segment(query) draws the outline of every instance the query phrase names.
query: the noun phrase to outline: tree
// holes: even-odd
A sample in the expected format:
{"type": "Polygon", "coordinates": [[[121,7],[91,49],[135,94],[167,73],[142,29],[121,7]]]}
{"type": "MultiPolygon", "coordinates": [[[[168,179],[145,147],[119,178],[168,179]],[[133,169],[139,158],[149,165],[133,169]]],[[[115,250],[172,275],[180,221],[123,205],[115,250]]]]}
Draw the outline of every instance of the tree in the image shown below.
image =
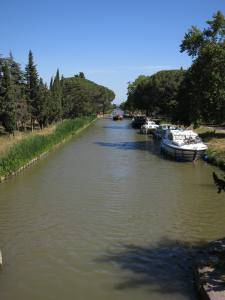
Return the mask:
{"type": "Polygon", "coordinates": [[[42,130],[48,123],[48,105],[49,93],[47,85],[45,84],[44,83],[42,78],[40,78],[39,83],[39,90],[37,103],[36,107],[37,111],[37,120],[42,130]]]}
{"type": "Polygon", "coordinates": [[[151,76],[139,76],[133,83],[129,83],[128,88],[128,98],[125,104],[124,103],[124,108],[128,110],[140,110],[144,112],[148,115],[162,115],[167,117],[174,118],[174,112],[177,105],[177,95],[181,82],[183,81],[184,75],[186,71],[182,70],[166,70],[164,71],[160,71],[155,74],[151,76]]]}
{"type": "Polygon", "coordinates": [[[2,93],[0,99],[0,119],[6,131],[13,134],[16,127],[16,109],[15,90],[13,84],[12,84],[10,71],[7,63],[6,62],[2,68],[2,93]]]}
{"type": "Polygon", "coordinates": [[[193,58],[193,63],[191,67],[188,71],[182,87],[178,97],[178,101],[180,104],[179,112],[180,110],[180,120],[185,119],[187,124],[192,122],[196,124],[203,122],[220,124],[225,121],[225,19],[222,13],[218,11],[215,15],[214,13],[212,20],[207,21],[208,27],[202,31],[196,27],[193,27],[186,33],[181,45],[181,52],[186,52],[193,58]],[[182,107],[187,107],[187,115],[184,117],[182,113],[182,107]]]}
{"type": "Polygon", "coordinates": [[[34,63],[33,56],[33,55],[30,49],[28,59],[28,63],[26,66],[25,70],[26,88],[27,101],[28,105],[28,110],[31,116],[31,121],[32,131],[34,122],[37,118],[37,112],[38,114],[37,107],[38,98],[39,90],[39,78],[36,66],[34,63]]]}
{"type": "Polygon", "coordinates": [[[56,74],[54,78],[51,82],[50,84],[51,98],[51,105],[52,113],[54,121],[57,121],[62,119],[62,91],[60,77],[58,68],[56,74]]]}

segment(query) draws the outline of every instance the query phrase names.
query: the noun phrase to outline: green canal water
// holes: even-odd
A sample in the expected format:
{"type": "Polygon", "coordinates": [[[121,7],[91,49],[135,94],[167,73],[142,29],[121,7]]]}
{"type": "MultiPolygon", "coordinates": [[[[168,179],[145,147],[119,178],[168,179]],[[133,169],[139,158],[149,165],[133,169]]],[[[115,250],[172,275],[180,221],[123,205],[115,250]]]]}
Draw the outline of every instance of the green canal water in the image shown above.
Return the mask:
{"type": "Polygon", "coordinates": [[[0,273],[0,300],[60,300],[65,299],[90,300],[169,300],[196,299],[191,279],[191,260],[189,254],[189,246],[225,236],[225,194],[218,194],[212,180],[212,171],[216,169],[201,161],[194,163],[179,163],[164,159],[160,154],[159,147],[150,137],[141,135],[129,126],[130,121],[113,122],[109,119],[103,119],[98,121],[79,136],[56,150],[36,164],[19,175],[0,185],[0,247],[2,251],[4,265],[0,273]]]}

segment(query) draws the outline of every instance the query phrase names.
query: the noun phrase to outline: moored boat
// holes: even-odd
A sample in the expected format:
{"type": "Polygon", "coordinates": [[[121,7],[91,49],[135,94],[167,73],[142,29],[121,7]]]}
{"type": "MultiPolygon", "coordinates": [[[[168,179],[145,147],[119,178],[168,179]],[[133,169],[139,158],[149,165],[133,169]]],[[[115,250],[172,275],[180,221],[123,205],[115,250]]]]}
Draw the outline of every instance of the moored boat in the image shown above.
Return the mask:
{"type": "Polygon", "coordinates": [[[168,124],[160,124],[156,130],[154,132],[154,137],[158,139],[160,139],[164,138],[167,130],[170,129],[177,129],[177,126],[176,125],[168,124]]]}
{"type": "Polygon", "coordinates": [[[161,144],[161,148],[164,153],[178,161],[193,161],[199,159],[204,153],[208,146],[204,144],[197,134],[191,130],[172,129],[168,129],[166,132],[165,136],[162,140],[161,144]]]}
{"type": "Polygon", "coordinates": [[[134,116],[134,118],[132,120],[132,126],[133,128],[137,128],[140,129],[142,125],[143,125],[145,124],[147,119],[146,116],[142,115],[136,115],[138,116],[134,116]]]}
{"type": "Polygon", "coordinates": [[[145,124],[141,126],[140,132],[143,134],[151,134],[160,126],[155,123],[155,122],[148,119],[147,119],[145,124]]]}

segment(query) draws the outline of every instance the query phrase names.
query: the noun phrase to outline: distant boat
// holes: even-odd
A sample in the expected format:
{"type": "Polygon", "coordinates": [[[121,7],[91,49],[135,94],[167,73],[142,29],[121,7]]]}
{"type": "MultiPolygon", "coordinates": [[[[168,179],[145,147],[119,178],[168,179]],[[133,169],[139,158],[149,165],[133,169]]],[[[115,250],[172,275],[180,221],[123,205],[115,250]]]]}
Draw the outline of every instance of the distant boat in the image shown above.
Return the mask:
{"type": "Polygon", "coordinates": [[[168,129],[166,132],[165,136],[162,140],[161,144],[161,148],[164,153],[179,161],[193,161],[198,159],[203,155],[205,151],[208,147],[202,141],[199,137],[198,134],[191,130],[172,129],[168,129]]]}
{"type": "Polygon", "coordinates": [[[123,111],[119,109],[115,109],[114,111],[113,109],[112,115],[112,119],[116,121],[117,120],[123,120],[123,115],[124,115],[123,111]]]}
{"type": "Polygon", "coordinates": [[[119,120],[123,120],[123,115],[117,114],[115,115],[113,115],[113,119],[114,121],[119,120]]]}

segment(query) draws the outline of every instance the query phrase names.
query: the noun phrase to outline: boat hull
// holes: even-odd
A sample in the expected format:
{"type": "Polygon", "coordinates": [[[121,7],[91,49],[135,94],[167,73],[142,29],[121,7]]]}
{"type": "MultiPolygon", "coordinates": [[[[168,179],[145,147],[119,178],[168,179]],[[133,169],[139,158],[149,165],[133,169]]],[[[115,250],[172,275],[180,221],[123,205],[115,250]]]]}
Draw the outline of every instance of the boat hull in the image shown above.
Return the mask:
{"type": "Polygon", "coordinates": [[[114,121],[123,120],[123,117],[118,115],[114,116],[113,115],[113,119],[114,121]]]}
{"type": "Polygon", "coordinates": [[[178,161],[193,161],[197,160],[202,157],[205,151],[206,150],[194,150],[180,149],[173,147],[169,146],[171,145],[165,144],[162,140],[161,148],[162,152],[169,156],[170,157],[178,161]]]}
{"type": "Polygon", "coordinates": [[[147,128],[141,127],[140,132],[142,134],[154,134],[154,133],[156,129],[154,128],[147,128]]]}

